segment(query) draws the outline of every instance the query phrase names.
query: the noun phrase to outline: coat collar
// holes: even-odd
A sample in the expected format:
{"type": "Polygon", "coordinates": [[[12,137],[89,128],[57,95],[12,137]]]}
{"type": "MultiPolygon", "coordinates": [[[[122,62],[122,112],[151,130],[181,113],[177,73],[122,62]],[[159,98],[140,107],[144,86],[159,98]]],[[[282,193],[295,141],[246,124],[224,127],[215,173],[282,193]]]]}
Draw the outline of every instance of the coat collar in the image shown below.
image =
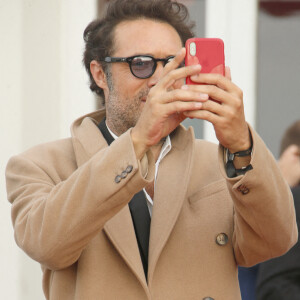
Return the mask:
{"type": "Polygon", "coordinates": [[[78,167],[80,166],[88,160],[101,149],[108,146],[106,142],[97,126],[97,125],[105,116],[105,108],[97,111],[83,116],[74,121],[71,127],[71,133],[74,151],[78,167]]]}
{"type": "MultiPolygon", "coordinates": [[[[187,190],[194,151],[194,134],[191,126],[187,131],[183,126],[179,126],[171,135],[172,145],[172,149],[160,164],[155,189],[154,202],[151,225],[149,248],[148,275],[148,284],[150,286],[158,259],[169,237],[179,215],[187,190]],[[180,181],[180,188],[177,187],[180,181]]],[[[106,223],[104,230],[115,247],[141,283],[147,293],[149,292],[145,278],[130,213],[128,206],[125,206],[119,213],[106,223]]],[[[108,146],[97,125],[105,115],[105,108],[77,119],[73,124],[71,130],[73,145],[78,168],[87,161],[96,153],[103,148],[108,146]]]]}

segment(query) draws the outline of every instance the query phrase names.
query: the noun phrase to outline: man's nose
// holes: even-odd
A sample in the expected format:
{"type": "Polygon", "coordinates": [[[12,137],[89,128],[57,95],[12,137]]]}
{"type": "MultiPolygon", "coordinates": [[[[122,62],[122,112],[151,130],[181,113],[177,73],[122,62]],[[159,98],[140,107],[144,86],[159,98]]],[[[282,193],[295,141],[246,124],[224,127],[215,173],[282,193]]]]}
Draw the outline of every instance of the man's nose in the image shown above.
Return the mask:
{"type": "Polygon", "coordinates": [[[152,76],[148,79],[148,87],[150,88],[156,85],[160,79],[163,75],[164,66],[162,62],[158,62],[157,65],[156,69],[152,76]]]}

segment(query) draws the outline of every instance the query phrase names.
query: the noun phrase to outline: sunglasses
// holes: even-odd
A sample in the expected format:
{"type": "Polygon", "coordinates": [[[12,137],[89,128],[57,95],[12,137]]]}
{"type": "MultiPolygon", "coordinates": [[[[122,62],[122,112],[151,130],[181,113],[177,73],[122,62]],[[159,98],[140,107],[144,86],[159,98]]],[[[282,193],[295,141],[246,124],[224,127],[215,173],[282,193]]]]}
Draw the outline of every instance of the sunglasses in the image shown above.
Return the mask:
{"type": "Polygon", "coordinates": [[[136,77],[142,79],[150,78],[154,73],[157,67],[157,62],[161,61],[162,63],[163,61],[163,66],[164,66],[174,58],[174,56],[169,56],[166,58],[155,58],[149,55],[134,55],[136,56],[126,57],[106,57],[103,61],[107,63],[122,62],[128,63],[132,74],[136,77]]]}

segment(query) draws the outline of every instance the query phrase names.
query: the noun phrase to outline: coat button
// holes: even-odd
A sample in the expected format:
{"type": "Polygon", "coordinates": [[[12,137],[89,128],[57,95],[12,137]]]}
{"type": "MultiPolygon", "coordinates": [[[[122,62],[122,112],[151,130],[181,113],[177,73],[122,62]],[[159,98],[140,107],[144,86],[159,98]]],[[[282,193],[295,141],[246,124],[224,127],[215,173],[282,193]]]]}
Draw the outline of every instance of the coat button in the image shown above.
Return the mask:
{"type": "Polygon", "coordinates": [[[218,234],[216,238],[216,242],[218,245],[223,246],[227,244],[228,242],[228,237],[225,233],[222,233],[218,234]]]}
{"type": "Polygon", "coordinates": [[[120,175],[118,175],[115,177],[115,181],[116,183],[120,183],[122,179],[120,175]]]}
{"type": "Polygon", "coordinates": [[[128,174],[132,172],[133,168],[133,167],[134,166],[131,165],[127,166],[127,167],[125,171],[128,173],[126,174],[128,174]]]}
{"type": "Polygon", "coordinates": [[[236,189],[244,195],[248,194],[249,193],[249,189],[244,185],[243,184],[241,185],[236,189]]]}
{"type": "Polygon", "coordinates": [[[215,299],[210,297],[207,297],[203,298],[203,300],[213,300],[215,299]]]}
{"type": "Polygon", "coordinates": [[[125,171],[124,170],[121,174],[121,178],[124,179],[127,177],[128,173],[125,171]]]}

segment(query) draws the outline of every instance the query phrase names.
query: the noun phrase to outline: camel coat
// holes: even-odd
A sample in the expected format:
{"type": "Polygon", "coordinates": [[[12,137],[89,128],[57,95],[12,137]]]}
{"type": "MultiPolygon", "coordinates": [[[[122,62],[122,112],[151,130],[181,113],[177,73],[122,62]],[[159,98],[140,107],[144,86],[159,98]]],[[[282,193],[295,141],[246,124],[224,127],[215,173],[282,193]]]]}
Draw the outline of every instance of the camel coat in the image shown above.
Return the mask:
{"type": "Polygon", "coordinates": [[[12,217],[17,244],[33,259],[41,264],[43,272],[43,287],[46,299],[57,300],[91,300],[102,299],[117,300],[121,299],[136,300],[150,299],[157,300],[209,299],[220,300],[239,300],[240,296],[236,265],[249,266],[284,253],[297,241],[297,230],[293,200],[288,186],[281,176],[276,162],[256,132],[251,129],[253,139],[252,170],[243,175],[231,179],[227,178],[224,168],[223,148],[214,144],[195,139],[191,128],[187,130],[181,126],[171,135],[172,149],[161,163],[156,182],[151,227],[149,250],[148,282],[146,282],[128,204],[132,196],[154,179],[155,162],[149,151],[140,162],[136,158],[129,130],[108,146],[96,125],[106,113],[102,110],[78,119],[72,126],[72,137],[38,146],[10,159],[7,168],[7,184],[8,198],[12,205],[12,217]],[[125,170],[129,170],[127,176],[118,183],[114,179],[125,170]]]}

